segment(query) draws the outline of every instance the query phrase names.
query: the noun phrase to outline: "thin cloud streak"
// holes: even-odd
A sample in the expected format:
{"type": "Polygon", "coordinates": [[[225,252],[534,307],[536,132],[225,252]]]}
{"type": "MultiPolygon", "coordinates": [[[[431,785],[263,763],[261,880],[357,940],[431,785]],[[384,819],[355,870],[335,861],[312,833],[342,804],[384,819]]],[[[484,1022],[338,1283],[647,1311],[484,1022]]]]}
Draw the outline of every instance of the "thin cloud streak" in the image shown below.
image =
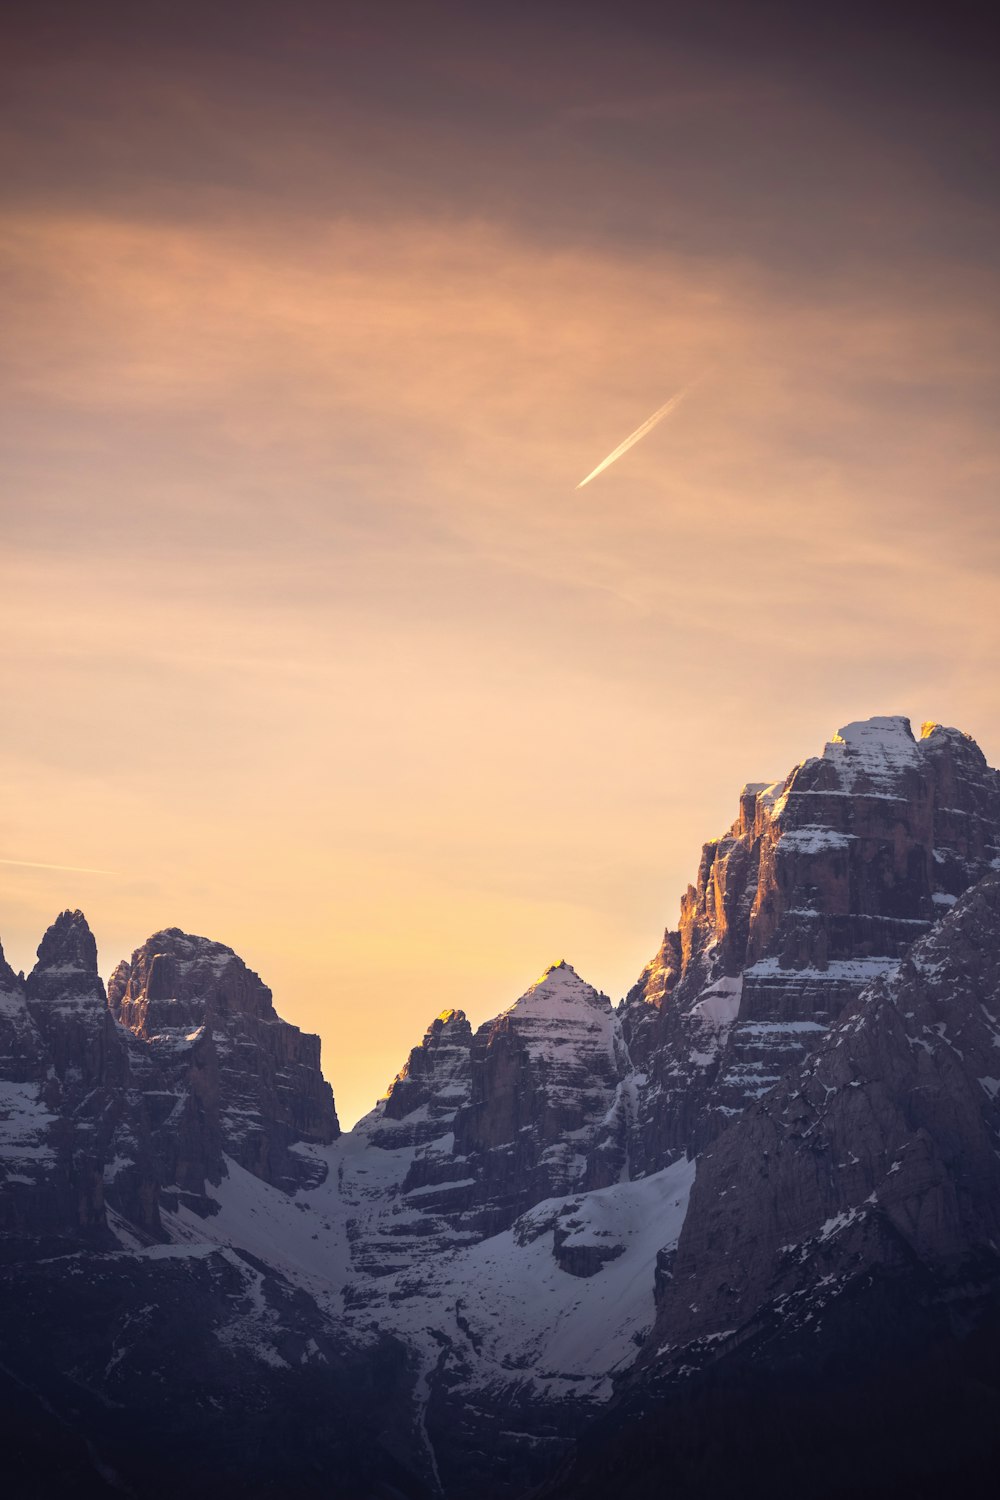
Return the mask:
{"type": "Polygon", "coordinates": [[[52,864],[9,859],[0,859],[0,865],[63,872],[92,874],[106,876],[114,876],[116,872],[87,867],[78,867],[59,864],[52,864]]]}
{"type": "Polygon", "coordinates": [[[576,486],[577,491],[582,489],[634,446],[676,408],[693,387],[689,384],[669,399],[647,419],[620,444],[576,486]]]}

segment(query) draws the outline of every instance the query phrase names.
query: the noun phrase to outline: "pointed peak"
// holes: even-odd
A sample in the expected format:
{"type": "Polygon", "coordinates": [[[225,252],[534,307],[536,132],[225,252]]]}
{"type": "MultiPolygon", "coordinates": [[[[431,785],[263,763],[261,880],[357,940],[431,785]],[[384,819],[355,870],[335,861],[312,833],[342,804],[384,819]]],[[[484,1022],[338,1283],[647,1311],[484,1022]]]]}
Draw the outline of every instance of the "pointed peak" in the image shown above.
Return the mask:
{"type": "Polygon", "coordinates": [[[11,992],[19,989],[22,982],[8,963],[5,956],[2,944],[0,942],[0,991],[11,992]]]}
{"type": "Polygon", "coordinates": [[[504,1014],[511,1015],[559,1009],[567,1005],[578,1006],[583,1004],[603,1010],[610,1009],[610,1001],[580,977],[568,962],[561,960],[546,968],[539,978],[504,1014]]]}
{"type": "Polygon", "coordinates": [[[472,1035],[472,1027],[464,1011],[460,1009],[447,1008],[430,1022],[420,1044],[421,1048],[433,1047],[443,1042],[449,1045],[471,1045],[472,1035]]]}
{"type": "Polygon", "coordinates": [[[433,1025],[438,1025],[445,1026],[467,1022],[467,1015],[462,1009],[446,1008],[435,1018],[433,1025]]]}
{"type": "Polygon", "coordinates": [[[80,910],[61,912],[45,933],[37,950],[38,961],[35,971],[54,967],[78,969],[88,974],[97,975],[97,950],[95,940],[84,915],[80,910]]]}
{"type": "Polygon", "coordinates": [[[921,724],[920,744],[930,741],[934,742],[955,744],[972,749],[978,753],[982,753],[978,744],[974,737],[966,731],[934,721],[926,721],[921,724]]]}

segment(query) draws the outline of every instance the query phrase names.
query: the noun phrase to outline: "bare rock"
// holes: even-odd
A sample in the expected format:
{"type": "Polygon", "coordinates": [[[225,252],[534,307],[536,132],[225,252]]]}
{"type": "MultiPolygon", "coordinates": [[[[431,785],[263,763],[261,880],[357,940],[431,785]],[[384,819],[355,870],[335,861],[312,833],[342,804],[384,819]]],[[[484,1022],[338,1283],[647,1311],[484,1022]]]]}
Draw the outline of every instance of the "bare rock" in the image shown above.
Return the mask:
{"type": "Polygon", "coordinates": [[[726,836],[705,846],[696,883],[682,899],[680,921],[624,1003],[621,1023],[635,1063],[647,1075],[640,1096],[636,1163],[646,1171],[702,1146],[802,1059],[873,978],[896,971],[903,954],[1000,855],[1000,777],[967,734],[928,724],[917,741],[904,717],[882,717],[847,725],[818,756],[797,767],[780,783],[748,785],[741,794],[739,815],[726,836]]]}
{"type": "Polygon", "coordinates": [[[944,1279],[960,1276],[963,1267],[1000,1259],[1000,878],[992,873],[970,890],[936,928],[913,947],[896,974],[869,987],[808,1060],[715,1141],[700,1158],[695,1188],[650,1347],[660,1353],[742,1337],[769,1315],[785,1326],[806,1323],[865,1274],[919,1265],[944,1279]]]}
{"type": "Polygon", "coordinates": [[[271,992],[229,947],[171,928],[153,935],[115,975],[109,1004],[123,1026],[149,1047],[154,1069],[147,1077],[147,1096],[185,1094],[174,1151],[182,1177],[218,1180],[213,1131],[218,1120],[218,1145],[244,1167],[266,1181],[290,1187],[306,1179],[311,1167],[289,1149],[298,1142],[328,1143],[340,1133],[331,1090],[320,1070],[320,1039],[280,1019],[273,1008],[271,992]]]}
{"type": "Polygon", "coordinates": [[[106,1241],[103,1168],[122,1103],[127,1070],[126,1046],[108,1011],[103,985],[98,975],[96,945],[82,912],[63,912],[45,934],[38,950],[38,962],[23,986],[4,963],[0,976],[4,1061],[0,1081],[0,1168],[6,1176],[0,1199],[0,1225],[7,1236],[5,1253],[16,1254],[26,1241],[54,1246],[68,1239],[100,1244],[106,1241]]]}
{"type": "Polygon", "coordinates": [[[474,1221],[485,1234],[509,1227],[520,1214],[543,1199],[607,1185],[617,1179],[625,1162],[628,1126],[623,1085],[628,1060],[611,1003],[563,962],[551,967],[509,1010],[479,1029],[472,1047],[472,1098],[455,1120],[455,1152],[467,1158],[476,1184],[474,1221]]]}

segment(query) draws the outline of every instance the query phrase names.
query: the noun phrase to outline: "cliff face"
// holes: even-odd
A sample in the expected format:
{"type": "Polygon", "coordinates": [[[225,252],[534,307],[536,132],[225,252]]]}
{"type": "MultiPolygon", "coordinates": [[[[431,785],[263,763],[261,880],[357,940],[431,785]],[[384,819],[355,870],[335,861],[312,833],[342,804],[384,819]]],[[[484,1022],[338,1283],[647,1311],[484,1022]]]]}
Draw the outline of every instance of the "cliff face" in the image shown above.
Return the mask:
{"type": "Polygon", "coordinates": [[[0,1224],[8,1237],[6,1251],[23,1241],[45,1244],[76,1237],[95,1244],[106,1240],[103,1169],[118,1116],[127,1072],[126,1046],[108,1011],[103,984],[98,975],[96,944],[81,912],[63,912],[45,934],[38,950],[38,962],[23,984],[4,962],[0,971],[0,1034],[3,1057],[0,1076],[0,1169],[6,1174],[0,1199],[0,1224]]]}
{"type": "Polygon", "coordinates": [[[418,1276],[420,1266],[474,1238],[461,1228],[461,1216],[469,1201],[471,1184],[465,1159],[455,1154],[455,1116],[468,1102],[471,1089],[472,1028],[462,1010],[449,1010],[436,1017],[377,1107],[354,1128],[338,1169],[351,1244],[351,1267],[358,1278],[350,1295],[362,1304],[374,1293],[367,1277],[380,1278],[411,1270],[418,1276]]]}
{"type": "Polygon", "coordinates": [[[671,1491],[684,1496],[738,1491],[758,1500],[778,1494],[840,1495],[931,1494],[943,1486],[970,1497],[992,1495],[996,1481],[1000,1288],[1000,874],[977,882],[905,956],[894,974],[873,981],[804,1061],[703,1151],[676,1255],[661,1256],[657,1321],[638,1361],[621,1383],[616,1404],[585,1436],[581,1454],[545,1493],[553,1500],[597,1500],[614,1483],[643,1500],[671,1491]]]}
{"type": "Polygon", "coordinates": [[[1000,1278],[1000,876],[990,874],[968,892],[938,926],[914,946],[893,975],[870,986],[799,1071],[789,1075],[703,1153],[673,1271],[665,1281],[654,1337],[660,1350],[741,1334],[776,1308],[785,1322],[803,1323],[873,1269],[908,1269],[916,1263],[949,1277],[990,1260],[1000,1278]]]}
{"type": "Polygon", "coordinates": [[[680,922],[629,996],[621,1019],[636,1064],[645,1068],[637,1156],[651,1169],[684,1152],[698,1149],[809,1050],[873,977],[894,971],[906,950],[1000,853],[1000,778],[968,735],[929,724],[918,742],[903,718],[881,718],[848,725],[827,745],[823,755],[797,766],[782,783],[745,787],[737,820],[725,837],[705,846],[697,880],[682,901],[680,922]]]}
{"type": "Polygon", "coordinates": [[[467,1157],[476,1186],[472,1219],[486,1234],[509,1226],[519,1214],[546,1198],[605,1186],[617,1180],[625,1163],[628,1125],[623,1083],[628,1063],[618,1024],[608,999],[581,980],[569,965],[561,963],[550,968],[509,1010],[479,1029],[472,1046],[472,1086],[469,1104],[455,1119],[455,1153],[467,1157]]]}
{"type": "Polygon", "coordinates": [[[510,1226],[524,1212],[545,1199],[605,1186],[619,1178],[625,1163],[628,1131],[627,1056],[611,1004],[563,962],[550,968],[512,1007],[473,1033],[463,1011],[450,1011],[435,1020],[377,1108],[355,1128],[355,1138],[374,1150],[345,1160],[343,1182],[358,1210],[352,1237],[353,1266],[367,1275],[383,1276],[426,1263],[433,1253],[477,1242],[510,1226]]]}
{"type": "Polygon", "coordinates": [[[23,982],[0,957],[0,1170],[4,1175],[0,1221],[7,1245],[82,1238],[109,1243],[107,1207],[152,1238],[163,1238],[161,1211],[185,1203],[207,1213],[213,1210],[205,1188],[222,1181],[226,1153],[260,1178],[292,1188],[312,1179],[319,1167],[289,1150],[297,1142],[329,1142],[339,1133],[331,1092],[319,1069],[319,1041],[277,1018],[268,989],[229,949],[172,929],[151,938],[113,977],[108,1000],[98,974],[96,943],[81,912],[64,912],[47,931],[38,950],[38,964],[23,982]]]}
{"type": "Polygon", "coordinates": [[[146,1045],[141,1085],[155,1129],[164,1106],[169,1105],[172,1120],[171,1145],[164,1156],[169,1182],[194,1190],[198,1177],[218,1182],[223,1151],[261,1179],[292,1188],[308,1169],[288,1148],[298,1142],[328,1142],[340,1134],[331,1090],[321,1074],[319,1039],[278,1018],[270,991],[229,947],[173,928],[154,934],[114,974],[109,989],[109,1006],[124,1028],[146,1045]]]}

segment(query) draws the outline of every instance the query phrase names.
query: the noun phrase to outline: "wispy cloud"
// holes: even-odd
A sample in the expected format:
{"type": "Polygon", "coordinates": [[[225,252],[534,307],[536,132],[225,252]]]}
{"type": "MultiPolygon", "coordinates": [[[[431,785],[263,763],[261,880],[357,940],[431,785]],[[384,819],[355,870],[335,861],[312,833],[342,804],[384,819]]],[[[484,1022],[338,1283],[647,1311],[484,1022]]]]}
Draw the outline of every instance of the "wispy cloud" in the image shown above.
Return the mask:
{"type": "Polygon", "coordinates": [[[84,867],[0,858],[0,865],[60,872],[80,873],[114,877],[117,872],[88,867],[84,867]]]}

